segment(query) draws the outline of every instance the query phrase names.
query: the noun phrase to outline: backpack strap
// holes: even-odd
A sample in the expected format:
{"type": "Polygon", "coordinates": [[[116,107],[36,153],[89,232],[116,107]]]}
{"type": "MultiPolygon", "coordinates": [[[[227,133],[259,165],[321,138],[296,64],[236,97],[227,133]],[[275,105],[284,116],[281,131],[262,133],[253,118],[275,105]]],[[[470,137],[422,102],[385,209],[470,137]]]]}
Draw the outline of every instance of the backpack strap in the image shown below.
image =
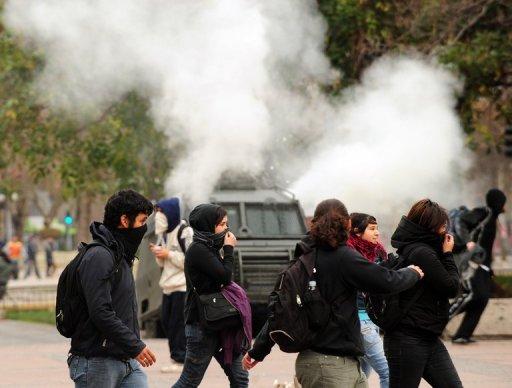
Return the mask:
{"type": "Polygon", "coordinates": [[[177,237],[179,245],[183,253],[187,252],[186,251],[185,237],[184,239],[182,235],[184,230],[184,229],[188,227],[188,225],[185,221],[185,223],[181,223],[177,233],[177,237]]]}
{"type": "Polygon", "coordinates": [[[476,244],[480,245],[481,240],[482,236],[482,232],[484,228],[490,220],[492,215],[492,210],[488,207],[486,207],[487,214],[483,220],[476,226],[470,234],[470,241],[474,241],[473,240],[478,233],[478,239],[476,242],[476,244]]]}

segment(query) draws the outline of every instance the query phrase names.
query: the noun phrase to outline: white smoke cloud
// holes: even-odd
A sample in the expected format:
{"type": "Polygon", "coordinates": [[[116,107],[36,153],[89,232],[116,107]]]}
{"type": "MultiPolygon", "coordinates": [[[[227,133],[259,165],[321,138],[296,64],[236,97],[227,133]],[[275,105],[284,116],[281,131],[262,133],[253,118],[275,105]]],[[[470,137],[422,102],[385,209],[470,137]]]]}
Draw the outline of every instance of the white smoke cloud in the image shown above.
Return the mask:
{"type": "Polygon", "coordinates": [[[98,115],[133,89],[151,100],[150,112],[157,126],[167,131],[173,143],[178,139],[188,147],[169,179],[169,192],[182,194],[193,202],[205,200],[223,172],[230,170],[257,175],[272,167],[282,179],[281,186],[291,185],[310,212],[318,201],[334,195],[345,201],[351,211],[400,207],[405,202],[430,194],[444,202],[456,193],[453,177],[458,172],[463,148],[461,132],[454,109],[454,91],[460,86],[454,76],[436,65],[417,58],[388,58],[379,61],[365,73],[361,83],[336,101],[326,97],[318,86],[334,81],[339,75],[330,66],[323,50],[326,25],[313,0],[103,0],[11,0],[6,3],[4,19],[8,27],[34,44],[44,53],[46,64],[37,81],[37,87],[44,101],[54,107],[89,119],[98,115]]]}
{"type": "Polygon", "coordinates": [[[26,37],[44,52],[46,65],[37,82],[37,87],[46,102],[57,108],[90,118],[99,114],[129,91],[136,90],[150,99],[152,115],[157,125],[167,131],[172,140],[178,138],[187,144],[186,156],[180,160],[169,181],[169,191],[182,192],[192,201],[204,200],[223,172],[229,169],[257,174],[264,169],[264,152],[273,140],[268,103],[298,83],[330,81],[333,73],[321,52],[325,23],[318,15],[312,1],[278,0],[273,2],[245,0],[144,1],[138,0],[76,0],[64,2],[52,0],[18,0],[6,2],[5,21],[12,30],[26,37]]]}
{"type": "Polygon", "coordinates": [[[455,92],[460,89],[460,83],[454,75],[434,63],[409,57],[385,57],[372,65],[363,75],[361,84],[348,91],[335,116],[338,120],[331,127],[317,147],[317,156],[305,174],[294,183],[293,190],[302,198],[307,209],[311,211],[316,203],[323,198],[336,197],[345,201],[350,210],[385,214],[392,211],[403,210],[415,200],[429,196],[450,207],[461,199],[459,188],[461,175],[468,163],[459,121],[454,109],[456,101],[455,92]]]}

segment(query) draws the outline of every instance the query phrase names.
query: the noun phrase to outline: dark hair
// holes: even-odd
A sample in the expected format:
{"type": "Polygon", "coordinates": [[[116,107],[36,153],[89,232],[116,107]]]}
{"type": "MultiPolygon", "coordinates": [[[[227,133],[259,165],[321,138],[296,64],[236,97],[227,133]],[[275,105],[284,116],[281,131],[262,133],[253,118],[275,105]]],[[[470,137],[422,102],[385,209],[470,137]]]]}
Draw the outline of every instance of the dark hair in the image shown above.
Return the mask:
{"type": "Polygon", "coordinates": [[[351,225],[351,233],[355,234],[360,233],[364,233],[369,224],[377,224],[377,220],[374,216],[364,213],[355,213],[350,213],[351,225]]]}
{"type": "Polygon", "coordinates": [[[410,210],[406,218],[410,221],[424,228],[436,233],[439,229],[439,228],[448,223],[449,219],[448,215],[445,209],[441,207],[438,203],[434,202],[429,199],[422,199],[414,204],[410,210]]]}
{"type": "Polygon", "coordinates": [[[336,199],[328,199],[319,203],[315,209],[314,216],[311,222],[311,227],[310,234],[317,244],[324,245],[328,245],[333,248],[336,247],[348,239],[348,232],[350,221],[348,212],[344,204],[340,201],[336,199]]]}
{"type": "Polygon", "coordinates": [[[219,206],[216,211],[216,217],[215,226],[216,226],[222,222],[223,218],[227,215],[227,211],[222,207],[219,206]]]}
{"type": "Polygon", "coordinates": [[[147,198],[135,191],[130,189],[126,190],[122,190],[117,192],[109,198],[105,206],[103,224],[109,228],[114,229],[118,227],[122,215],[126,215],[129,221],[131,227],[135,221],[136,218],[141,212],[149,216],[153,211],[154,206],[147,198]]]}

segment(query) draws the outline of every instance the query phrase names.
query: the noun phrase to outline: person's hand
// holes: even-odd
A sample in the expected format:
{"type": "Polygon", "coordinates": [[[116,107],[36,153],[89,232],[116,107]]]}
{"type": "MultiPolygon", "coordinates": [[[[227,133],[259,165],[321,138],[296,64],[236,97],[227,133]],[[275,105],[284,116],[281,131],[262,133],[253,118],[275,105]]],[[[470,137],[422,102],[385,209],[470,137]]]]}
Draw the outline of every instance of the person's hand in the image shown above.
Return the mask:
{"type": "Polygon", "coordinates": [[[251,359],[251,358],[248,353],[246,353],[242,360],[242,363],[243,369],[247,371],[251,369],[259,363],[258,361],[251,359]]]}
{"type": "Polygon", "coordinates": [[[155,256],[159,259],[161,259],[163,260],[167,258],[169,254],[169,250],[163,247],[154,245],[155,244],[151,244],[150,247],[150,249],[155,256]]]}
{"type": "Polygon", "coordinates": [[[477,244],[475,242],[471,241],[466,244],[466,246],[468,251],[472,251],[476,246],[477,244]]]}
{"type": "Polygon", "coordinates": [[[235,236],[232,232],[227,232],[224,239],[224,245],[232,246],[235,247],[237,243],[237,240],[235,236]]]}
{"type": "Polygon", "coordinates": [[[454,239],[452,235],[447,233],[444,238],[443,245],[443,253],[447,253],[452,252],[454,245],[454,239]]]}
{"type": "Polygon", "coordinates": [[[407,267],[415,271],[419,274],[421,280],[424,276],[424,274],[420,267],[419,267],[415,265],[410,265],[407,267]]]}
{"type": "Polygon", "coordinates": [[[143,367],[148,367],[152,365],[156,362],[156,358],[153,352],[146,346],[135,358],[143,367]]]}

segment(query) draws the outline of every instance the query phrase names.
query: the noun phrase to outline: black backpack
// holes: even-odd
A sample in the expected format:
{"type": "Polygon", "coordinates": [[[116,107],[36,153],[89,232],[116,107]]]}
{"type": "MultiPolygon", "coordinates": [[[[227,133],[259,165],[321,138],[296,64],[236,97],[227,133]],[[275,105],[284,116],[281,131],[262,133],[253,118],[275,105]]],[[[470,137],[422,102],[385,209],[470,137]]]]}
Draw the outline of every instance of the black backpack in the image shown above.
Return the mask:
{"type": "Polygon", "coordinates": [[[56,327],[60,334],[67,338],[71,338],[77,329],[80,322],[83,317],[87,316],[87,308],[78,277],[78,268],[87,250],[95,246],[102,246],[108,250],[114,258],[115,264],[112,273],[109,277],[110,279],[117,271],[120,264],[120,260],[116,260],[114,253],[105,245],[98,241],[93,241],[89,244],[81,243],[77,254],[65,268],[61,274],[58,281],[57,290],[55,316],[56,327]]]}
{"type": "MultiPolygon", "coordinates": [[[[412,306],[419,298],[425,289],[422,285],[404,307],[400,307],[400,293],[390,294],[379,294],[363,293],[366,311],[372,322],[385,332],[391,332],[396,326],[405,316],[412,306]]],[[[377,262],[377,264],[390,270],[398,270],[408,266],[407,260],[407,256],[412,254],[412,250],[405,254],[398,255],[391,253],[388,256],[388,260],[377,262]]]]}
{"type": "Polygon", "coordinates": [[[290,353],[298,352],[310,348],[315,336],[327,325],[331,311],[329,306],[320,293],[317,287],[310,287],[310,281],[315,281],[315,270],[316,249],[300,256],[285,270],[279,276],[275,286],[269,297],[268,314],[269,336],[279,346],[282,351],[290,353]]]}
{"type": "Polygon", "coordinates": [[[448,214],[449,219],[448,228],[448,233],[452,234],[454,238],[454,242],[456,247],[464,246],[467,242],[462,235],[461,230],[462,227],[461,222],[462,216],[466,215],[470,210],[465,206],[463,205],[456,208],[450,210],[448,214]]]}

